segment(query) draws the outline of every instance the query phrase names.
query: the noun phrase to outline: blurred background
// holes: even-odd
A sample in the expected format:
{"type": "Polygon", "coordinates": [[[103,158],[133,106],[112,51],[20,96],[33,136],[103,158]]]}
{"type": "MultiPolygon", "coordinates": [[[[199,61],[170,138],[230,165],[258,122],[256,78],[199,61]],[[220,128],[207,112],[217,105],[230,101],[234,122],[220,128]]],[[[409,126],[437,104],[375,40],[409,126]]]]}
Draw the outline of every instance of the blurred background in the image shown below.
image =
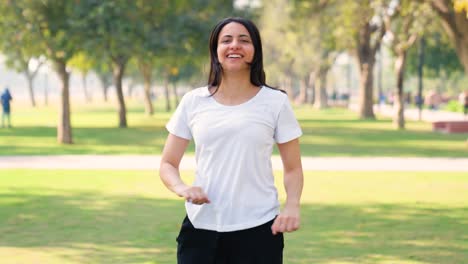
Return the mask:
{"type": "Polygon", "coordinates": [[[174,108],[180,97],[189,89],[205,85],[209,66],[208,40],[211,29],[220,19],[230,16],[242,16],[252,19],[259,27],[263,38],[264,62],[268,84],[286,90],[291,100],[298,104],[310,104],[319,109],[331,106],[349,107],[357,111],[361,119],[375,119],[374,105],[392,105],[394,127],[401,129],[405,127],[404,107],[429,108],[460,112],[462,107],[459,102],[460,94],[468,89],[468,35],[467,0],[278,0],[237,0],[233,1],[179,0],[134,1],[118,0],[107,1],[85,0],[62,1],[56,0],[6,0],[0,2],[0,49],[0,86],[9,87],[16,101],[21,101],[32,106],[52,104],[59,105],[63,114],[59,122],[59,142],[68,143],[72,141],[69,117],[70,103],[84,103],[114,101],[118,105],[119,127],[127,127],[125,100],[139,100],[148,115],[153,115],[156,99],[168,111],[174,108]]]}

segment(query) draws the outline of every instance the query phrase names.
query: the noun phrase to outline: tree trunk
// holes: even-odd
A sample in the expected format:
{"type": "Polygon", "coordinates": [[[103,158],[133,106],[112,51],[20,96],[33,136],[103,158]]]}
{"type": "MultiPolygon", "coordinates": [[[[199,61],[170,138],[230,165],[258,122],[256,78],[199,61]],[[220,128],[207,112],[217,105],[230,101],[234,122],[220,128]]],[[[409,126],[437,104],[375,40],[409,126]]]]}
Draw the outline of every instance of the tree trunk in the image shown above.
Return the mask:
{"type": "Polygon", "coordinates": [[[127,98],[133,98],[133,94],[136,83],[135,82],[132,78],[130,81],[128,81],[126,89],[126,94],[127,98]]]}
{"type": "Polygon", "coordinates": [[[119,125],[120,128],[127,128],[126,109],[125,102],[123,94],[122,83],[123,76],[125,71],[126,61],[124,60],[120,60],[122,61],[114,62],[113,67],[113,73],[115,86],[118,102],[119,125]]]}
{"type": "Polygon", "coordinates": [[[292,80],[292,76],[289,74],[287,72],[283,79],[282,83],[282,87],[281,87],[287,94],[289,98],[289,100],[292,100],[294,97],[293,93],[292,80]]]}
{"type": "Polygon", "coordinates": [[[422,119],[422,110],[423,102],[422,98],[423,90],[423,83],[424,85],[423,79],[423,75],[425,48],[425,40],[424,36],[420,38],[420,42],[418,48],[418,84],[417,97],[417,101],[415,102],[418,107],[418,120],[421,121],[422,119]]]}
{"type": "Polygon", "coordinates": [[[404,108],[404,95],[403,91],[404,75],[405,66],[407,53],[405,49],[405,51],[401,51],[397,53],[397,57],[395,63],[395,71],[397,80],[396,83],[397,85],[395,93],[394,102],[394,113],[393,124],[395,128],[400,129],[405,129],[404,108]]]}
{"type": "Polygon", "coordinates": [[[97,74],[99,80],[100,80],[103,95],[103,99],[106,103],[108,100],[108,89],[110,85],[107,78],[102,74],[97,74]]]}
{"type": "Polygon", "coordinates": [[[88,91],[87,85],[87,81],[86,78],[87,74],[85,73],[83,73],[82,76],[82,85],[85,98],[85,101],[88,103],[92,101],[90,100],[92,100],[90,95],[88,91]]]}
{"type": "Polygon", "coordinates": [[[175,99],[175,105],[177,106],[179,104],[179,100],[177,90],[177,83],[175,80],[173,83],[173,92],[175,99]]]}
{"type": "Polygon", "coordinates": [[[300,79],[300,86],[299,95],[296,97],[295,102],[298,104],[304,104],[307,100],[307,95],[309,79],[310,75],[308,76],[304,76],[304,77],[300,79]]]}
{"type": "Polygon", "coordinates": [[[357,52],[358,56],[360,73],[359,93],[359,117],[362,119],[375,119],[375,115],[373,109],[373,70],[375,63],[375,54],[378,47],[378,43],[376,46],[372,47],[371,41],[372,31],[371,33],[370,23],[365,23],[359,30],[359,34],[357,44],[357,52]]]}
{"type": "Polygon", "coordinates": [[[151,116],[154,114],[154,110],[151,99],[151,81],[146,79],[145,78],[144,85],[144,102],[145,114],[149,116],[151,116]]]}
{"type": "Polygon", "coordinates": [[[455,46],[458,57],[465,70],[465,74],[468,75],[468,20],[466,11],[460,12],[454,12],[453,7],[453,1],[447,0],[432,0],[431,3],[433,7],[437,12],[442,19],[442,23],[445,29],[455,46]]]}
{"type": "Polygon", "coordinates": [[[166,110],[168,113],[171,109],[170,99],[169,88],[169,77],[167,76],[165,76],[164,81],[164,90],[166,102],[166,110]]]}
{"type": "Polygon", "coordinates": [[[72,135],[72,131],[70,119],[70,109],[69,86],[69,80],[70,74],[66,70],[66,63],[63,61],[54,61],[55,69],[61,81],[61,106],[59,110],[59,121],[57,129],[57,142],[64,144],[73,144],[72,135]]]}
{"type": "Polygon", "coordinates": [[[34,78],[34,77],[29,74],[30,73],[24,72],[26,79],[27,79],[28,87],[29,94],[30,100],[32,107],[35,107],[36,105],[34,90],[33,84],[34,78]]]}
{"type": "Polygon", "coordinates": [[[151,68],[149,64],[140,64],[140,70],[142,74],[144,81],[144,100],[145,114],[149,116],[153,115],[154,114],[154,110],[151,99],[151,68]]]}
{"type": "Polygon", "coordinates": [[[359,87],[360,95],[359,93],[360,98],[359,105],[359,115],[361,119],[375,119],[375,115],[373,109],[373,76],[374,58],[367,58],[368,62],[360,64],[360,82],[359,87]]]}
{"type": "Polygon", "coordinates": [[[318,86],[316,83],[315,88],[315,98],[314,107],[318,109],[323,109],[328,107],[327,88],[327,78],[329,67],[321,67],[319,71],[318,82],[318,86]]]}
{"type": "Polygon", "coordinates": [[[309,78],[308,86],[309,94],[307,98],[307,103],[313,105],[315,101],[315,86],[318,70],[315,70],[310,73],[309,78]]]}

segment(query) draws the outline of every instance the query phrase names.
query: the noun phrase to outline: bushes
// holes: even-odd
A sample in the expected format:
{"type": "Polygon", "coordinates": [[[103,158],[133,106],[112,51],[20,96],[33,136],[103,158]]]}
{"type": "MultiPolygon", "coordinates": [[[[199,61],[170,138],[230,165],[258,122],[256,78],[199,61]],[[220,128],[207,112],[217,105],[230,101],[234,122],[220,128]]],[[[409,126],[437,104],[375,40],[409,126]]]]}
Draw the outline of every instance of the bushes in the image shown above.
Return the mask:
{"type": "Polygon", "coordinates": [[[445,105],[443,109],[447,111],[454,112],[463,112],[463,108],[461,104],[456,100],[451,100],[449,101],[448,101],[446,105],[445,105]]]}

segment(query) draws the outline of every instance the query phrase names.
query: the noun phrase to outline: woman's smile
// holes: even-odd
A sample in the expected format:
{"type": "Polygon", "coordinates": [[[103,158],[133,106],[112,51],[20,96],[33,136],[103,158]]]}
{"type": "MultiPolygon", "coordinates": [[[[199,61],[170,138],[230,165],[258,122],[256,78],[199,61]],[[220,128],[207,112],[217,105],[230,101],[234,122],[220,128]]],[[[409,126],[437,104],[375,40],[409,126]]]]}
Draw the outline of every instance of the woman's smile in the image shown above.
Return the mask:
{"type": "Polygon", "coordinates": [[[238,23],[233,22],[228,24],[221,30],[218,41],[217,53],[219,61],[223,67],[223,70],[232,70],[249,69],[249,64],[252,62],[254,54],[254,47],[252,43],[251,37],[247,29],[243,25],[238,23]],[[242,62],[241,64],[238,62],[242,62]]]}

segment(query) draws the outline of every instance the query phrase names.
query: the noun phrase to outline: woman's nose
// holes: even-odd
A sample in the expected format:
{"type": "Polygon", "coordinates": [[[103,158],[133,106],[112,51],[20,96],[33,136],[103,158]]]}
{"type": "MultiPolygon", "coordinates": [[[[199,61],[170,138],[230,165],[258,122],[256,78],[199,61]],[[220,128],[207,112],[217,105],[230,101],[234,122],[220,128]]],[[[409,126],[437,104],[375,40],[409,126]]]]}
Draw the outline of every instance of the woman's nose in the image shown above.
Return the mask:
{"type": "Polygon", "coordinates": [[[231,43],[231,44],[230,48],[232,49],[236,49],[240,46],[240,42],[237,40],[233,40],[231,43]]]}

